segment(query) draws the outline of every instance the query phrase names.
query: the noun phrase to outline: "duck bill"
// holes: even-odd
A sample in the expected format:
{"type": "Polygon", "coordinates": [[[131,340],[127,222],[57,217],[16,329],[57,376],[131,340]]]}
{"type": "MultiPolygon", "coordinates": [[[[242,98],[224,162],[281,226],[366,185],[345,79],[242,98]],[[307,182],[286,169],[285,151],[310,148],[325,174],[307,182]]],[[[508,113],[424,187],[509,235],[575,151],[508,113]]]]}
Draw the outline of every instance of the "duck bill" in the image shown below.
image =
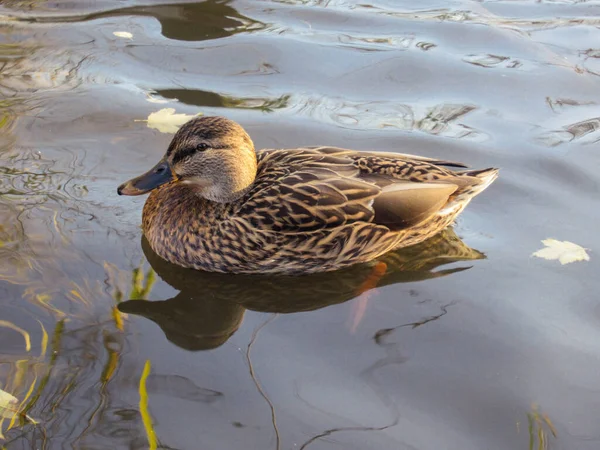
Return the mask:
{"type": "Polygon", "coordinates": [[[120,195],[125,195],[134,196],[144,194],[162,185],[175,180],[170,166],[167,161],[163,159],[154,167],[144,174],[128,181],[118,187],[117,192],[120,195]]]}

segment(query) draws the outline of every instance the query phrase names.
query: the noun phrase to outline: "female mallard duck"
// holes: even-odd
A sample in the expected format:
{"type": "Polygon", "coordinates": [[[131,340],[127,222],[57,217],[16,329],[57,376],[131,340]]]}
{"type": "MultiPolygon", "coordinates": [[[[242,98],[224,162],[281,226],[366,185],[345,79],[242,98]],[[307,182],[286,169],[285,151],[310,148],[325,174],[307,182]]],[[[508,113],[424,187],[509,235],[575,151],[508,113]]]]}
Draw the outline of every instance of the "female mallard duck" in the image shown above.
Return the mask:
{"type": "Polygon", "coordinates": [[[374,259],[390,250],[419,243],[446,228],[473,197],[489,186],[497,176],[497,169],[454,171],[440,166],[467,167],[462,164],[399,153],[363,152],[331,147],[313,147],[278,150],[267,149],[256,152],[251,139],[240,125],[223,117],[199,117],[184,124],[175,135],[164,157],[148,172],[121,185],[117,193],[124,195],[138,195],[152,191],[143,208],[143,230],[152,249],[163,258],[180,266],[216,272],[297,274],[333,270],[374,259]]]}

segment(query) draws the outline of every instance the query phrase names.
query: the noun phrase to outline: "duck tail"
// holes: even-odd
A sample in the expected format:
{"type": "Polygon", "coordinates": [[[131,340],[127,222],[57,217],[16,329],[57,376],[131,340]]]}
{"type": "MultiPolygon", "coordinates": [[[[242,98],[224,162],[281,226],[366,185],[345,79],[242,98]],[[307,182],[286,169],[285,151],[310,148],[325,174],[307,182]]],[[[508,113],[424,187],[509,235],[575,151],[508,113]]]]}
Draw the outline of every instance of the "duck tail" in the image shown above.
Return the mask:
{"type": "Polygon", "coordinates": [[[461,171],[456,173],[462,178],[464,184],[458,188],[450,198],[448,203],[440,212],[441,214],[456,215],[462,211],[473,198],[487,188],[498,176],[499,169],[495,168],[488,168],[486,169],[461,171]]]}
{"type": "Polygon", "coordinates": [[[495,168],[485,168],[487,169],[472,170],[468,170],[460,173],[463,175],[476,178],[480,180],[480,182],[471,186],[470,185],[469,193],[471,197],[472,197],[480,193],[492,184],[496,179],[498,177],[499,169],[495,168]]]}

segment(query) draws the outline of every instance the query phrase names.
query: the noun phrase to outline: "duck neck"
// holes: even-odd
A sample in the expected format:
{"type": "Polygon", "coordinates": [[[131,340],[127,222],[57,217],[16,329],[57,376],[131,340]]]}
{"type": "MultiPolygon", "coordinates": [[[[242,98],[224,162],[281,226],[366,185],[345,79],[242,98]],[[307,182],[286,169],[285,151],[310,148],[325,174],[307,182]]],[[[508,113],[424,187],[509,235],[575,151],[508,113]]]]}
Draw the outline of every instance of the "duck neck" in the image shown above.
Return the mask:
{"type": "Polygon", "coordinates": [[[207,200],[219,203],[229,203],[237,200],[247,193],[255,180],[257,172],[257,159],[255,150],[247,148],[237,154],[233,157],[223,158],[220,162],[217,170],[209,174],[202,181],[198,187],[197,192],[200,196],[207,200]]]}
{"type": "MultiPolygon", "coordinates": [[[[203,251],[203,243],[210,242],[224,220],[231,216],[235,203],[219,203],[207,200],[199,195],[183,183],[173,183],[159,187],[153,191],[144,205],[142,222],[144,234],[153,250],[162,258],[172,263],[187,267],[194,267],[197,262],[197,255],[203,251]]],[[[206,270],[212,269],[207,266],[206,270]]]]}

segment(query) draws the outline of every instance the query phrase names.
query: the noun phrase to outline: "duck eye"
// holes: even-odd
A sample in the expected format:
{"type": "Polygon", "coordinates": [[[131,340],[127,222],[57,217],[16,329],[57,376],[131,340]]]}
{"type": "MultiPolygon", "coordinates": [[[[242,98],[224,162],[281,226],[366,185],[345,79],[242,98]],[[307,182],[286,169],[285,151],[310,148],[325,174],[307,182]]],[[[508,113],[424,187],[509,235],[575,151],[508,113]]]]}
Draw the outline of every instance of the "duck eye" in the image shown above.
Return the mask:
{"type": "Polygon", "coordinates": [[[201,143],[196,146],[196,150],[201,151],[205,150],[209,148],[208,144],[204,143],[201,143]]]}

